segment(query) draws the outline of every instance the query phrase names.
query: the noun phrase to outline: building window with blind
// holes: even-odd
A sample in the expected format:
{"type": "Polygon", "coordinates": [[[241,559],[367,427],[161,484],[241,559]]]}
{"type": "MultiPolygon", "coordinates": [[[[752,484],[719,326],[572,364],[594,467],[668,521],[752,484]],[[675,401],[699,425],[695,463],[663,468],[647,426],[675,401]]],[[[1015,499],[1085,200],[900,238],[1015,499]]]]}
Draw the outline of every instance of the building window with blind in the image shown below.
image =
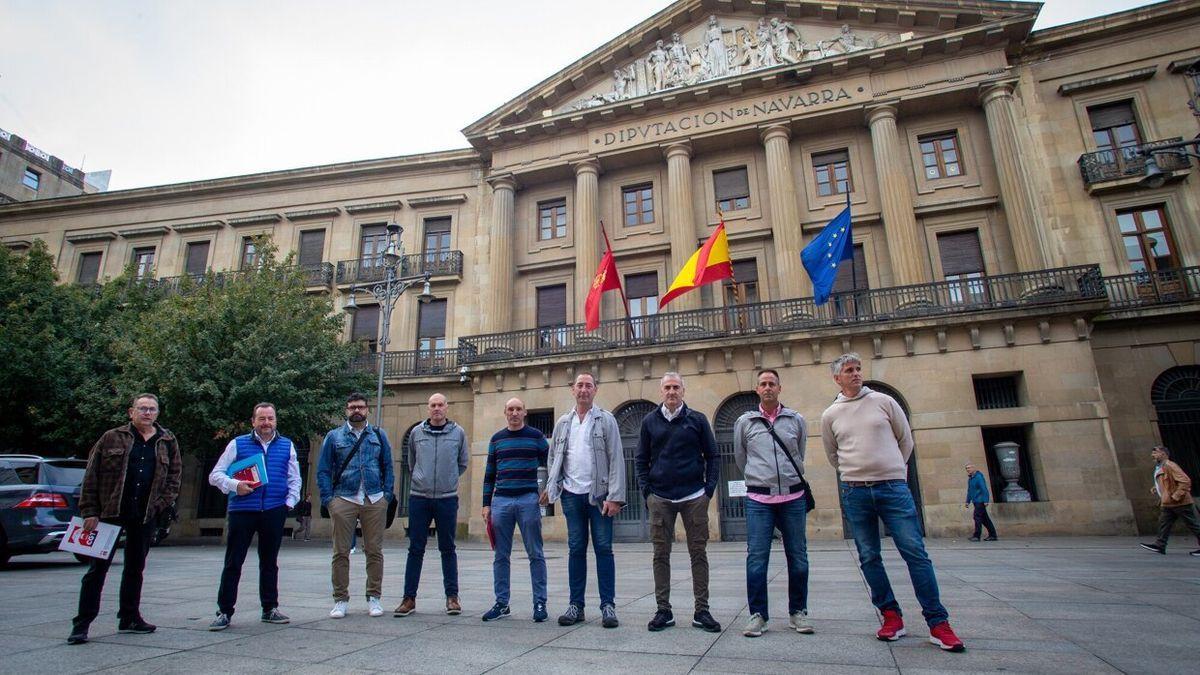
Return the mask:
{"type": "Polygon", "coordinates": [[[351,334],[351,341],[364,343],[367,351],[373,352],[377,349],[378,341],[380,310],[377,305],[359,306],[353,315],[351,334]]]}
{"type": "Polygon", "coordinates": [[[424,220],[424,230],[422,272],[428,271],[435,275],[452,272],[452,270],[442,270],[451,262],[451,217],[439,217],[437,218],[428,218],[424,220]]]}
{"type": "Polygon", "coordinates": [[[257,267],[259,263],[259,251],[255,237],[244,237],[242,243],[242,250],[240,260],[240,269],[247,270],[252,269],[257,267]]]}
{"type": "Polygon", "coordinates": [[[202,276],[206,273],[210,248],[210,242],[206,241],[190,242],[186,245],[185,261],[185,274],[194,277],[198,277],[202,276]]]}
{"type": "Polygon", "coordinates": [[[757,259],[745,259],[732,261],[733,278],[724,280],[722,284],[724,303],[727,308],[726,320],[730,329],[738,328],[743,329],[763,324],[759,313],[748,311],[740,306],[760,302],[757,259]]]}
{"type": "Polygon", "coordinates": [[[653,201],[653,189],[651,184],[646,184],[622,188],[622,197],[625,226],[629,227],[647,224],[654,222],[653,201]]]}
{"type": "Polygon", "coordinates": [[[1117,219],[1127,260],[1134,272],[1160,271],[1175,268],[1180,266],[1172,233],[1164,209],[1160,205],[1117,212],[1117,219]]]}
{"type": "Polygon", "coordinates": [[[565,345],[566,333],[564,326],[566,325],[566,288],[564,284],[536,288],[536,310],[539,341],[539,347],[543,349],[553,349],[565,345]]]}
{"type": "Polygon", "coordinates": [[[951,282],[947,287],[948,301],[952,303],[976,303],[986,301],[987,289],[983,278],[986,273],[977,229],[959,232],[937,234],[937,241],[944,281],[951,282]]]}
{"type": "Polygon", "coordinates": [[[854,244],[852,261],[840,261],[831,292],[833,305],[836,316],[858,316],[869,311],[869,299],[865,292],[870,289],[865,262],[864,248],[863,244],[854,244]]]}
{"type": "Polygon", "coordinates": [[[359,256],[359,280],[365,280],[372,276],[372,270],[377,268],[382,269],[383,256],[387,243],[387,237],[386,224],[382,223],[363,225],[361,229],[359,256]]]}
{"type": "Polygon", "coordinates": [[[543,241],[566,237],[567,228],[566,199],[562,198],[538,203],[538,239],[543,241]]]}
{"type": "Polygon", "coordinates": [[[716,206],[719,211],[726,212],[750,208],[750,194],[747,170],[745,166],[713,172],[713,181],[716,206]]]}
{"type": "Polygon", "coordinates": [[[77,277],[77,283],[84,285],[89,285],[94,284],[98,281],[101,262],[102,260],[102,252],[88,252],[80,255],[77,277]]]}
{"type": "Polygon", "coordinates": [[[1141,142],[1131,101],[1127,100],[1102,105],[1089,107],[1087,111],[1092,130],[1093,138],[1102,163],[1123,166],[1125,162],[1138,157],[1137,149],[1141,142]]]}
{"type": "Polygon", "coordinates": [[[319,269],[324,261],[325,229],[303,231],[300,234],[298,264],[305,270],[319,269]]]}
{"type": "Polygon", "coordinates": [[[419,304],[419,311],[417,349],[421,351],[430,351],[444,349],[446,345],[445,331],[447,303],[447,299],[436,299],[428,303],[419,304]]]}
{"type": "Polygon", "coordinates": [[[35,191],[39,190],[40,184],[40,180],[41,174],[31,168],[27,167],[26,168],[23,175],[22,181],[25,186],[35,191]]]}
{"type": "Polygon", "coordinates": [[[923,136],[918,139],[926,179],[937,179],[963,175],[957,132],[947,132],[927,136],[923,136]]]}
{"type": "Polygon", "coordinates": [[[659,293],[657,275],[656,271],[646,273],[625,275],[625,290],[629,305],[629,313],[635,338],[652,337],[657,336],[657,324],[652,317],[659,312],[659,293]]]}
{"type": "Polygon", "coordinates": [[[133,249],[132,261],[134,268],[134,278],[138,280],[149,279],[153,277],[155,256],[156,251],[155,247],[141,247],[133,249]]]}
{"type": "Polygon", "coordinates": [[[812,160],[814,174],[818,195],[823,197],[838,194],[846,194],[853,191],[847,149],[842,149],[813,155],[812,160]]]}

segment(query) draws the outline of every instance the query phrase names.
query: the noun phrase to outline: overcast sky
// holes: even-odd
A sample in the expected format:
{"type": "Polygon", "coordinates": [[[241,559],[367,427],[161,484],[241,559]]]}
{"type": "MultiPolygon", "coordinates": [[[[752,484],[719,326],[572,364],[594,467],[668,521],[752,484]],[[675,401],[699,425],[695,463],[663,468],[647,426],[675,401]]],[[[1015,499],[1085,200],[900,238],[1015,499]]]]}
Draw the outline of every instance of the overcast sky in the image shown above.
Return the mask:
{"type": "MultiPolygon", "coordinates": [[[[136,1],[0,0],[0,126],[85,172],[112,169],[111,190],[464,147],[462,128],[671,3],[667,0],[343,0],[154,0],[136,1]]],[[[1042,9],[1038,29],[1145,4],[1134,0],[1049,0],[1042,9]]]]}

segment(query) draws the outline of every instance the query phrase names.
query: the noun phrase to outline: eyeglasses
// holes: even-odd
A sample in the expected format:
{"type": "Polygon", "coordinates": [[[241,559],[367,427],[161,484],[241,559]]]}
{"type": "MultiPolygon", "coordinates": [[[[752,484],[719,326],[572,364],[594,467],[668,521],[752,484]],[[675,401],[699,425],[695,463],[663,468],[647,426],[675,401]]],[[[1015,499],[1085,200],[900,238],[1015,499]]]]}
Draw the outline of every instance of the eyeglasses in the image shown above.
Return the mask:
{"type": "Polygon", "coordinates": [[[159,409],[152,407],[137,407],[135,410],[140,413],[147,414],[157,413],[159,409]]]}

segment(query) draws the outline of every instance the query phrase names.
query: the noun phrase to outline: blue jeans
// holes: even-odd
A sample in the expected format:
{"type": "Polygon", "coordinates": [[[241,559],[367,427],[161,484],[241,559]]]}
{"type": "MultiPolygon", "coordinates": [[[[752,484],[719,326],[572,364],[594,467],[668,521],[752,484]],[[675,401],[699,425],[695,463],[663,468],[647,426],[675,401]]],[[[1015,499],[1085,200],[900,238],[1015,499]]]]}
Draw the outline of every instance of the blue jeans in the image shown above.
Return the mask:
{"type": "Polygon", "coordinates": [[[939,591],[934,569],[924,547],[919,518],[911,493],[904,479],[886,481],[869,487],[853,487],[841,482],[840,489],[843,512],[852,528],[861,568],[870,590],[872,604],[880,610],[900,610],[882,562],[879,521],[881,518],[891,534],[892,540],[908,567],[910,578],[924,617],[930,627],[948,620],[948,612],[940,602],[939,591]]]}
{"type": "Polygon", "coordinates": [[[445,596],[458,596],[458,576],[455,540],[457,521],[458,497],[428,498],[413,495],[409,499],[409,544],[405,577],[404,597],[416,598],[431,521],[436,523],[438,546],[441,556],[441,563],[445,596]]]}
{"type": "Polygon", "coordinates": [[[802,497],[784,503],[766,504],[747,498],[745,504],[747,531],[747,549],[746,572],[747,595],[750,614],[759,613],[765,621],[768,617],[768,590],[767,571],[774,529],[778,526],[783,536],[783,541],[788,570],[788,610],[790,614],[807,609],[809,567],[806,548],[806,500],[802,497]]]}
{"type": "Polygon", "coordinates": [[[569,581],[570,603],[583,609],[587,577],[586,552],[590,526],[593,551],[595,552],[600,604],[615,604],[615,563],[612,550],[613,524],[614,518],[601,515],[599,507],[590,503],[589,495],[580,495],[564,490],[561,497],[562,509],[567,521],[569,553],[568,571],[569,581]]]}
{"type": "Polygon", "coordinates": [[[508,605],[510,600],[510,561],[515,527],[519,526],[529,562],[534,603],[545,603],[547,598],[547,572],[543,549],[540,512],[537,492],[513,497],[495,495],[491,502],[491,517],[495,539],[495,552],[493,565],[494,589],[497,604],[508,605]]]}

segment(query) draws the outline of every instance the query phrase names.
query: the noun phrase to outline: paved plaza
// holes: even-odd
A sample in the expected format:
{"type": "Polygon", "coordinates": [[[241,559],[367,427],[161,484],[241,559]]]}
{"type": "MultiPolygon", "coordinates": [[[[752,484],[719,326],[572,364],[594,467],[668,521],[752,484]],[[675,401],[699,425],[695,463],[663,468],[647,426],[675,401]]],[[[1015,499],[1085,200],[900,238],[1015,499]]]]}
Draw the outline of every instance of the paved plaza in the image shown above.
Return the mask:
{"type": "MultiPolygon", "coordinates": [[[[551,621],[532,624],[529,579],[522,552],[514,554],[513,617],[484,625],[478,617],[492,604],[491,552],[479,542],[459,546],[463,615],[451,618],[443,613],[437,551],[428,552],[416,614],[405,618],[368,618],[362,596],[352,598],[350,617],[330,620],[328,543],[286,543],[280,557],[281,609],[292,617],[291,625],[277,626],[258,622],[256,557],[248,557],[233,627],[221,633],[208,632],[224,550],[216,546],[166,546],[151,552],[142,607],[145,618],[160,627],[153,635],[117,635],[115,614],[120,565],[111,570],[101,616],[92,627],[89,645],[65,645],[83,568],[64,555],[16,557],[0,578],[0,673],[132,672],[257,672],[340,673],[362,671],[433,673],[634,672],[660,674],[694,672],[783,673],[803,670],[824,673],[982,671],[1069,673],[1137,672],[1174,674],[1200,671],[1200,560],[1189,557],[1181,536],[1166,557],[1137,549],[1134,537],[1013,539],[989,544],[944,539],[929,542],[952,625],[968,645],[965,654],[944,653],[931,644],[898,553],[888,547],[886,559],[911,635],[892,644],[872,638],[878,624],[849,542],[816,542],[811,545],[810,608],[816,635],[786,632],[786,572],[778,545],[771,558],[771,628],[762,638],[745,639],[744,543],[710,543],[712,612],[725,628],[719,635],[690,628],[691,588],[684,545],[675,546],[673,600],[679,627],[652,634],[644,626],[655,610],[649,544],[617,544],[619,629],[600,628],[593,572],[589,577],[587,623],[563,629],[553,621],[567,600],[565,543],[547,545],[551,621]]],[[[385,607],[398,605],[406,550],[403,543],[386,549],[385,607]]],[[[352,591],[363,590],[363,557],[352,556],[352,591]]]]}

